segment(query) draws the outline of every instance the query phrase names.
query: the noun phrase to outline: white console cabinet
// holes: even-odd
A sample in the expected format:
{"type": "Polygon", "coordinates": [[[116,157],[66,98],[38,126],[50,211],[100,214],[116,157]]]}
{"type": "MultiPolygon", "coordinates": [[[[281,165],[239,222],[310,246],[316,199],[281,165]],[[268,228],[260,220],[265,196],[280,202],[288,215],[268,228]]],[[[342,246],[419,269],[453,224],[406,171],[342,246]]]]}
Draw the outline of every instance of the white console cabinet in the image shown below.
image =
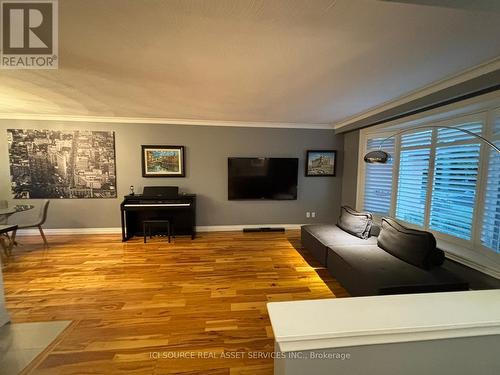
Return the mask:
{"type": "Polygon", "coordinates": [[[398,295],[268,303],[268,309],[275,337],[275,375],[419,375],[469,375],[473,374],[490,375],[500,375],[500,290],[398,295]]]}

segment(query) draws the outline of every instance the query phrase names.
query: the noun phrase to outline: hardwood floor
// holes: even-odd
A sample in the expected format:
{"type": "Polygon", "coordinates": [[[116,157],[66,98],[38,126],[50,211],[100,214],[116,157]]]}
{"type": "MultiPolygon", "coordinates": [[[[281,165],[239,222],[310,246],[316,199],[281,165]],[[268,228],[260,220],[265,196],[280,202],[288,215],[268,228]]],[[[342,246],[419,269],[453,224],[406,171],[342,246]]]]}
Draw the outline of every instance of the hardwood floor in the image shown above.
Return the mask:
{"type": "Polygon", "coordinates": [[[47,349],[25,372],[35,374],[205,374],[256,375],[273,373],[273,361],[269,354],[273,351],[273,335],[266,309],[266,302],[342,297],[348,293],[300,248],[299,231],[289,231],[285,233],[247,233],[235,232],[201,233],[197,239],[178,238],[170,245],[162,238],[143,244],[140,238],[122,244],[118,235],[94,236],[49,236],[50,249],[44,249],[38,237],[19,237],[22,246],[16,248],[3,269],[8,309],[14,323],[59,320],[74,321],[52,346],[47,349]]]}

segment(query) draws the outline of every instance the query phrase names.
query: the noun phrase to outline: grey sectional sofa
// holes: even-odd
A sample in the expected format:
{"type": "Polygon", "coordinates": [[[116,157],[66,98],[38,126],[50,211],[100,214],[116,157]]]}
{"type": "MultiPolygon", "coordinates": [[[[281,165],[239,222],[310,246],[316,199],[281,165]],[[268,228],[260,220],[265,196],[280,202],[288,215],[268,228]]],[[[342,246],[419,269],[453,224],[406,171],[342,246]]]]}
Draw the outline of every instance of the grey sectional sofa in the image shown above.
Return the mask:
{"type": "Polygon", "coordinates": [[[364,239],[347,232],[336,225],[304,225],[301,229],[301,236],[302,246],[310,252],[322,265],[326,266],[330,274],[340,282],[352,296],[360,296],[468,290],[468,284],[440,266],[444,259],[444,253],[436,247],[434,237],[430,233],[408,229],[391,219],[383,218],[382,228],[373,224],[369,230],[369,237],[364,239]]]}

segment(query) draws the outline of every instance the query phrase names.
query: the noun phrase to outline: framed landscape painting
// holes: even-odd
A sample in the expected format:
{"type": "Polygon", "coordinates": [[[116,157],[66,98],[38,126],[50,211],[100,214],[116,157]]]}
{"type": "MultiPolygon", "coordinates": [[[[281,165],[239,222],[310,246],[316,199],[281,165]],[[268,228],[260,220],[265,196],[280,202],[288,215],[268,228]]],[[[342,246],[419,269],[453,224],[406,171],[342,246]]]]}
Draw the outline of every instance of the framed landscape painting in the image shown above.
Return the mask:
{"type": "Polygon", "coordinates": [[[307,150],[306,171],[306,176],[314,177],[317,176],[335,176],[336,170],[336,150],[307,150]]]}
{"type": "Polygon", "coordinates": [[[146,145],[142,145],[142,171],[143,177],[185,177],[184,154],[184,146],[146,145]]]}

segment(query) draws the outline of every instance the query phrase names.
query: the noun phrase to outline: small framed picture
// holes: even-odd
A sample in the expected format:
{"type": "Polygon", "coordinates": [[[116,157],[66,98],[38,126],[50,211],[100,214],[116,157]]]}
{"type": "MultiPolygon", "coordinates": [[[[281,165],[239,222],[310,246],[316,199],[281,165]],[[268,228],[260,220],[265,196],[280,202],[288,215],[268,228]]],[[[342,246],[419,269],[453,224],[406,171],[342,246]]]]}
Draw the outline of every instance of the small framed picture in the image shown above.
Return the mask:
{"type": "Polygon", "coordinates": [[[307,150],[306,167],[306,171],[305,175],[310,177],[329,176],[335,176],[336,170],[336,150],[307,150]]]}
{"type": "Polygon", "coordinates": [[[142,173],[143,177],[185,177],[184,150],[184,146],[149,145],[142,145],[142,173]]]}

